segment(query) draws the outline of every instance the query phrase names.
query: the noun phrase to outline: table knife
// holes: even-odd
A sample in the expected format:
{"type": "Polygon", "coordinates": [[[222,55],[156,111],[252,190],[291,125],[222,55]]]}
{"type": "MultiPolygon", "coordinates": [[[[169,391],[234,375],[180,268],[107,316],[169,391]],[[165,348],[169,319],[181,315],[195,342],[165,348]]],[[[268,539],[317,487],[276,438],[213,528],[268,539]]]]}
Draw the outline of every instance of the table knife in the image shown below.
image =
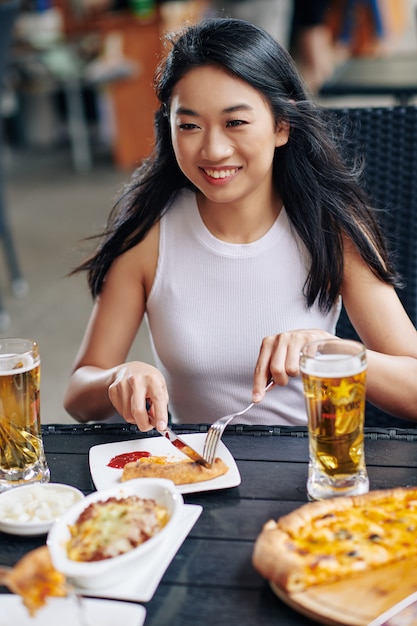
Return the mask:
{"type": "Polygon", "coordinates": [[[169,428],[167,427],[165,431],[158,430],[159,434],[166,438],[178,449],[184,454],[194,461],[204,466],[205,467],[210,468],[211,466],[204,458],[184,441],[169,428]]]}
{"type": "Polygon", "coordinates": [[[367,626],[417,626],[417,592],[414,592],[402,600],[386,611],[370,623],[367,626]]]}

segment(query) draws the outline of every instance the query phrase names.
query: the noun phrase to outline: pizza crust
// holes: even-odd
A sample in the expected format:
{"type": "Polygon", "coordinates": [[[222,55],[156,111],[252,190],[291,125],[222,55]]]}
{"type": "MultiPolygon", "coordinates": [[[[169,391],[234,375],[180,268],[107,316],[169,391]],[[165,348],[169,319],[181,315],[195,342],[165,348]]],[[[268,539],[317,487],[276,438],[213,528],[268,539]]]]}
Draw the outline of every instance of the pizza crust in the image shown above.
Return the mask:
{"type": "Polygon", "coordinates": [[[207,468],[196,462],[189,459],[185,459],[180,461],[170,461],[165,457],[159,457],[156,463],[154,457],[140,459],[126,464],[123,469],[121,480],[123,482],[131,479],[147,477],[158,478],[163,478],[171,480],[178,485],[206,481],[220,476],[226,474],[229,469],[222,459],[216,458],[211,467],[207,468]]]}
{"type": "Polygon", "coordinates": [[[254,566],[264,578],[272,582],[279,587],[291,592],[296,592],[304,589],[304,584],[302,575],[303,569],[303,562],[299,555],[291,549],[288,539],[288,535],[279,529],[276,522],[271,520],[265,524],[260,535],[255,543],[252,560],[254,566]]]}
{"type": "Polygon", "coordinates": [[[326,500],[312,502],[304,505],[279,519],[279,527],[284,531],[290,533],[295,533],[306,525],[311,523],[312,520],[318,517],[323,517],[339,511],[343,511],[352,507],[354,503],[352,497],[339,497],[326,500]]]}

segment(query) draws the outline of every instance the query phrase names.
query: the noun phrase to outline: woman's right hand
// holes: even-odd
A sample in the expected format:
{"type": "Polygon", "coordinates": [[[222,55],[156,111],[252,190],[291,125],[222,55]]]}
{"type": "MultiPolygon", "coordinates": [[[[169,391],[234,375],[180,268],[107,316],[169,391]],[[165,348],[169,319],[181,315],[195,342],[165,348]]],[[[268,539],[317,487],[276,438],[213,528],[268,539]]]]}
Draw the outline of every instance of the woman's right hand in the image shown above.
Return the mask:
{"type": "Polygon", "coordinates": [[[147,431],[152,429],[165,430],[168,419],[168,393],[165,379],[159,370],[155,367],[146,363],[135,361],[121,364],[117,369],[113,382],[109,385],[108,392],[111,403],[119,414],[129,423],[136,424],[141,431],[147,431]]]}

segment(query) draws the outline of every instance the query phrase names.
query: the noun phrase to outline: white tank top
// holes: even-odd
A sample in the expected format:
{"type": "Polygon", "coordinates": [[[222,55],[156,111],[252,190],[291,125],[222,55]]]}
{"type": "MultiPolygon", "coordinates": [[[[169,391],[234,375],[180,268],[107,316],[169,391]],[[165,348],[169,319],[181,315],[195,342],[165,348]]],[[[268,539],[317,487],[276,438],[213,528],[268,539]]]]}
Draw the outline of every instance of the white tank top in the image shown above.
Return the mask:
{"type": "MultiPolygon", "coordinates": [[[[340,311],[340,302],[326,315],[315,305],[308,311],[303,290],[308,271],[309,256],[304,245],[294,231],[283,208],[272,228],[260,239],[248,244],[233,244],[216,239],[205,226],[198,211],[195,194],[185,190],[161,220],[159,258],[154,282],[147,304],[147,319],[156,364],[166,378],[169,395],[169,408],[174,423],[210,423],[222,416],[240,410],[250,403],[254,369],[262,340],[266,336],[293,329],[320,328],[333,334],[340,311]]],[[[261,403],[254,406],[244,417],[237,419],[236,423],[264,425],[295,425],[306,424],[307,419],[300,377],[292,378],[286,387],[273,386],[261,403]]]]}

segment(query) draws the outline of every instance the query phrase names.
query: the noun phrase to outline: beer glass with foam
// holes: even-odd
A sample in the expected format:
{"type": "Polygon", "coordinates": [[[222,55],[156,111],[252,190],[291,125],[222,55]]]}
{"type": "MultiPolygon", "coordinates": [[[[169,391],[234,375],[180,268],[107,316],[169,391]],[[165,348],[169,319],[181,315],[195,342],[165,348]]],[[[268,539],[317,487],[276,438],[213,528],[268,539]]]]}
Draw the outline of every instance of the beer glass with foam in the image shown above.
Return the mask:
{"type": "Polygon", "coordinates": [[[307,343],[301,350],[300,367],[308,417],[309,449],[309,472],[307,486],[309,499],[318,500],[341,495],[354,495],[366,493],[369,489],[369,481],[366,469],[364,451],[364,422],[367,360],[365,348],[360,342],[335,338],[307,343]]]}
{"type": "Polygon", "coordinates": [[[44,452],[41,430],[40,411],[40,357],[37,343],[29,339],[13,338],[0,338],[0,493],[12,487],[34,482],[49,482],[50,474],[44,452]]]}

